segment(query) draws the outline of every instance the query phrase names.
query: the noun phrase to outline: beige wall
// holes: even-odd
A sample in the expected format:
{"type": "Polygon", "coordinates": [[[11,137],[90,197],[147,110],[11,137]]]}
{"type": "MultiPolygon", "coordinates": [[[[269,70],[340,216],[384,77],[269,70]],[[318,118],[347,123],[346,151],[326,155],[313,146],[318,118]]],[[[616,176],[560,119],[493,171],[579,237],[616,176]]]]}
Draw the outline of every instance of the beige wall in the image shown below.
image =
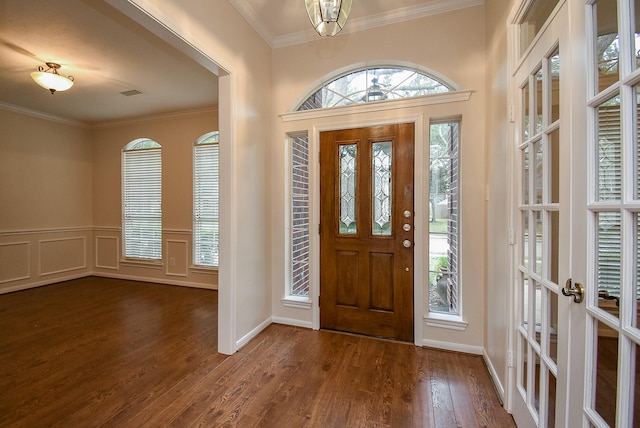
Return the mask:
{"type": "Polygon", "coordinates": [[[92,249],[91,245],[92,207],[92,151],[89,129],[76,124],[39,118],[0,108],[0,128],[2,132],[0,143],[0,293],[55,282],[63,279],[87,275],[91,270],[92,249]]]}
{"type": "Polygon", "coordinates": [[[25,230],[87,226],[92,225],[92,153],[89,128],[85,127],[42,119],[6,110],[0,110],[0,127],[3,137],[0,141],[0,201],[0,229],[4,231],[11,230],[25,230]]]}
{"type": "Polygon", "coordinates": [[[203,109],[195,111],[183,112],[143,119],[98,125],[92,129],[93,157],[93,208],[94,215],[96,260],[95,274],[158,281],[169,283],[213,288],[217,288],[217,272],[192,267],[192,202],[193,188],[192,159],[193,142],[206,133],[218,130],[218,113],[216,109],[203,109]],[[162,145],[162,166],[163,256],[162,265],[143,265],[123,260],[121,249],[122,194],[121,189],[121,159],[123,147],[137,138],[150,138],[162,145]]]}
{"type": "MultiPolygon", "coordinates": [[[[484,345],[485,296],[484,291],[484,143],[485,73],[484,7],[474,7],[429,17],[314,42],[277,49],[273,53],[273,105],[275,125],[271,148],[272,230],[271,252],[272,256],[273,318],[308,326],[313,322],[312,309],[294,308],[283,305],[287,275],[286,241],[288,236],[285,221],[287,207],[286,184],[287,163],[285,149],[286,134],[298,131],[308,132],[311,137],[314,127],[330,127],[337,123],[347,128],[374,121],[393,122],[399,117],[419,116],[423,119],[422,140],[415,142],[428,150],[427,133],[430,118],[462,116],[462,146],[461,151],[462,173],[462,256],[463,318],[468,324],[464,331],[424,325],[422,337],[415,338],[417,343],[481,353],[484,345]],[[320,119],[309,119],[284,123],[277,115],[286,112],[327,75],[355,64],[379,63],[386,60],[425,67],[454,82],[462,89],[474,91],[469,101],[444,104],[384,113],[379,112],[320,119]]],[[[420,306],[419,317],[427,315],[428,305],[426,301],[420,306]]]]}
{"type": "Polygon", "coordinates": [[[95,198],[93,203],[94,217],[94,224],[99,227],[121,227],[121,177],[120,170],[122,150],[125,145],[138,138],[150,138],[162,145],[163,229],[171,229],[190,230],[192,226],[192,152],[193,142],[205,133],[218,130],[217,109],[205,109],[182,114],[166,115],[144,120],[135,120],[94,127],[92,131],[93,149],[93,193],[101,196],[95,198]]]}
{"type": "Polygon", "coordinates": [[[0,145],[0,279],[0,292],[27,288],[91,274],[105,276],[208,288],[217,288],[217,272],[192,266],[192,144],[200,135],[218,129],[217,109],[205,109],[89,127],[78,123],[63,122],[0,109],[0,125],[4,137],[0,145]],[[162,144],[163,174],[163,259],[161,264],[152,266],[124,261],[121,250],[121,150],[128,142],[141,137],[152,138],[162,144]]]}
{"type": "Polygon", "coordinates": [[[485,350],[489,366],[499,393],[504,398],[508,375],[507,352],[509,345],[509,300],[510,296],[509,273],[511,266],[508,231],[510,219],[509,178],[507,166],[511,158],[508,146],[509,121],[507,115],[507,95],[509,78],[508,74],[506,21],[514,0],[493,0],[486,3],[487,53],[487,92],[491,94],[487,99],[486,110],[487,114],[486,139],[486,180],[489,191],[489,199],[486,205],[486,289],[486,331],[485,350]]]}

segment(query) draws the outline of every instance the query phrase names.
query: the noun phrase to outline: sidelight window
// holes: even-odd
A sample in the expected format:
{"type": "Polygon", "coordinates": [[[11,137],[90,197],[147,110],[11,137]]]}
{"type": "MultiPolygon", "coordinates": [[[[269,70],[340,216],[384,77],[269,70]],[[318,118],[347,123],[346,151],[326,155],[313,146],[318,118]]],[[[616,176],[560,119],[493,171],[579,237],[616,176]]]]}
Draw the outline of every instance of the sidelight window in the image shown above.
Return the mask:
{"type": "Polygon", "coordinates": [[[290,136],[289,142],[290,146],[290,165],[291,169],[290,182],[290,201],[291,205],[290,222],[290,237],[291,255],[290,270],[291,274],[288,295],[293,296],[307,297],[309,293],[310,277],[310,244],[309,227],[310,223],[309,200],[309,144],[307,135],[290,136]]]}
{"type": "Polygon", "coordinates": [[[459,315],[459,304],[459,178],[459,121],[439,123],[431,123],[430,128],[429,241],[429,311],[459,315]]]}

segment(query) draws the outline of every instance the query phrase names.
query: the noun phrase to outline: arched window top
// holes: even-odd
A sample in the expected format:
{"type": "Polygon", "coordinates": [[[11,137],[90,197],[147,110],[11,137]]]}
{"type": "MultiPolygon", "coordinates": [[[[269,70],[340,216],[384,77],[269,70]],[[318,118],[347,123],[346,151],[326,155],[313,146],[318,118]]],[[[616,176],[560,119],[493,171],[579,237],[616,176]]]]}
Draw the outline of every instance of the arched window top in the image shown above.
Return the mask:
{"type": "Polygon", "coordinates": [[[201,135],[194,143],[194,145],[199,145],[214,144],[219,143],[219,132],[217,131],[214,131],[201,135]]]}
{"type": "Polygon", "coordinates": [[[413,67],[394,65],[377,65],[352,69],[327,80],[314,90],[312,94],[301,103],[294,111],[300,111],[327,108],[379,101],[409,98],[438,93],[448,92],[456,89],[454,84],[444,82],[445,79],[435,77],[432,73],[413,67]]]}
{"type": "Polygon", "coordinates": [[[124,151],[132,151],[137,150],[150,149],[161,148],[161,145],[155,141],[151,139],[145,138],[140,138],[135,140],[134,140],[129,143],[124,147],[124,151]]]}

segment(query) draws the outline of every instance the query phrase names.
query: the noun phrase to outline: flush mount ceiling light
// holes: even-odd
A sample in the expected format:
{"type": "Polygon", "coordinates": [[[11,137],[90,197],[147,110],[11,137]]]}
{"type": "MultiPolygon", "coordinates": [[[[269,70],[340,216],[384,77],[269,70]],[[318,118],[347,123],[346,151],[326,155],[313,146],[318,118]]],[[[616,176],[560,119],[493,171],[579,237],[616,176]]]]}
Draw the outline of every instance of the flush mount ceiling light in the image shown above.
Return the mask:
{"type": "Polygon", "coordinates": [[[340,32],[347,20],[351,8],[352,0],[305,0],[305,4],[308,16],[314,28],[319,35],[324,37],[329,36],[333,36],[340,32]]]}
{"type": "Polygon", "coordinates": [[[66,77],[59,74],[57,70],[61,67],[59,63],[47,62],[46,64],[48,68],[45,69],[43,66],[39,66],[37,72],[32,72],[31,75],[32,79],[39,85],[44,88],[49,90],[53,94],[57,91],[65,91],[72,87],[74,83],[74,79],[72,76],[66,77]]]}

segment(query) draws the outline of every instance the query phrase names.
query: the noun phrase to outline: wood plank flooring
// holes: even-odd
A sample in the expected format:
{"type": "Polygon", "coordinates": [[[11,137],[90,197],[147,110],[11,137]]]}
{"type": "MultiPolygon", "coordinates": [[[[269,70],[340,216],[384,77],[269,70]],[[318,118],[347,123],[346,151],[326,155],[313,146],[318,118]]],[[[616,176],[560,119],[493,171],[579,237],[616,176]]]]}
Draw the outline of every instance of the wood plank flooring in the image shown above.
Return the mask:
{"type": "Polygon", "coordinates": [[[218,427],[512,427],[515,423],[498,402],[482,358],[359,336],[273,324],[232,357],[217,353],[217,293],[213,291],[92,277],[34,289],[0,295],[0,427],[218,427]]]}

